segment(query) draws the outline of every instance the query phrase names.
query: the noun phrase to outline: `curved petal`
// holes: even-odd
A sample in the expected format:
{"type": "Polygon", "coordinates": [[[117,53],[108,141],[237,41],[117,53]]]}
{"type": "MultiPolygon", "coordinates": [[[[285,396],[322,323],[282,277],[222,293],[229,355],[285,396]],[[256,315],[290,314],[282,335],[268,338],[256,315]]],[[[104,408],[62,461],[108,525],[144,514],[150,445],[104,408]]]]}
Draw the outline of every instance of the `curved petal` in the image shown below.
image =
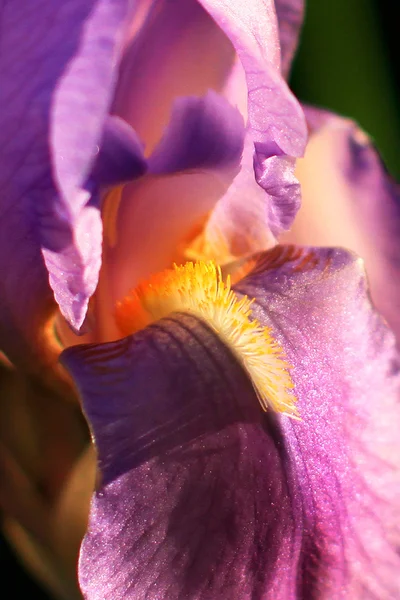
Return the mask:
{"type": "Polygon", "coordinates": [[[227,598],[284,600],[303,597],[327,600],[346,598],[357,600],[396,597],[399,581],[399,513],[400,471],[398,462],[399,396],[399,372],[393,337],[370,307],[361,262],[343,250],[277,248],[261,257],[253,272],[237,286],[237,291],[256,297],[255,316],[273,328],[292,364],[301,422],[261,412],[249,380],[215,334],[192,316],[175,314],[134,335],[111,344],[74,347],[64,352],[63,361],[76,380],[96,440],[103,480],[93,500],[88,532],[83,543],[80,562],[80,581],[87,600],[157,597],[170,600],[188,597],[200,600],[227,598]]]}
{"type": "Polygon", "coordinates": [[[143,146],[135,131],[125,122],[121,119],[115,116],[108,116],[105,121],[101,140],[98,148],[98,152],[91,170],[89,181],[89,185],[93,185],[97,188],[106,188],[119,185],[132,180],[144,174],[147,169],[147,162],[144,157],[143,152],[143,146]]]}
{"type": "Polygon", "coordinates": [[[163,130],[167,125],[174,100],[181,96],[204,96],[210,89],[220,92],[234,62],[234,51],[228,39],[196,0],[176,0],[172,3],[168,1],[151,2],[143,22],[125,50],[114,101],[113,111],[133,126],[146,144],[146,150],[149,155],[161,137],[163,130]]]}
{"type": "Polygon", "coordinates": [[[275,0],[275,7],[278,21],[280,45],[281,49],[281,62],[283,75],[287,77],[289,73],[292,60],[297,46],[300,29],[303,21],[304,9],[304,0],[275,0]]]}
{"type": "Polygon", "coordinates": [[[352,121],[318,109],[306,108],[306,114],[312,132],[305,159],[298,162],[297,174],[302,184],[303,198],[302,207],[290,233],[282,239],[292,242],[342,246],[356,252],[365,260],[373,301],[400,339],[400,297],[398,284],[400,261],[400,187],[389,176],[370,140],[352,121]]]}
{"type": "Polygon", "coordinates": [[[128,14],[128,0],[74,0],[57,6],[51,0],[42,0],[33,8],[29,2],[5,2],[0,3],[2,26],[2,58],[0,76],[0,179],[1,201],[0,236],[2,243],[0,270],[2,285],[1,310],[5,322],[1,343],[3,348],[14,360],[18,360],[17,336],[30,341],[51,300],[43,257],[48,269],[57,299],[65,315],[78,329],[83,321],[87,300],[94,288],[100,261],[100,216],[86,207],[88,196],[82,189],[90,168],[103,127],[103,120],[110,100],[123,27],[128,14]],[[81,233],[82,224],[89,220],[97,232],[91,239],[81,233]]]}
{"type": "MultiPolygon", "coordinates": [[[[268,249],[276,243],[270,228],[268,213],[269,206],[265,191],[255,181],[253,164],[254,146],[248,131],[245,138],[244,150],[239,172],[227,190],[213,208],[201,234],[196,241],[195,246],[201,255],[212,259],[221,264],[239,257],[245,256],[255,252],[268,249]]],[[[276,182],[277,186],[283,184],[278,172],[276,182]]]]}
{"type": "Polygon", "coordinates": [[[268,214],[271,231],[275,235],[288,228],[293,220],[300,204],[300,190],[293,177],[294,157],[302,156],[305,148],[307,133],[302,109],[290,91],[280,72],[280,50],[277,23],[273,0],[254,0],[244,3],[239,0],[201,0],[201,4],[207,9],[231,41],[241,61],[245,71],[248,91],[248,115],[250,131],[255,147],[255,173],[257,181],[269,196],[268,214]],[[278,172],[282,180],[281,185],[276,186],[276,176],[278,172]],[[287,183],[290,179],[290,191],[288,196],[287,183]]]}
{"type": "Polygon", "coordinates": [[[158,144],[149,159],[149,169],[152,174],[165,174],[194,169],[210,169],[214,170],[232,167],[236,169],[242,157],[244,136],[244,125],[243,120],[238,110],[230,105],[223,97],[210,90],[205,97],[200,98],[195,96],[178,98],[173,105],[170,122],[158,144]]]}
{"type": "Polygon", "coordinates": [[[172,112],[171,121],[160,142],[149,159],[149,175],[125,188],[118,209],[116,231],[116,241],[112,244],[105,243],[103,267],[99,291],[104,291],[101,303],[111,315],[116,301],[122,299],[139,280],[180,260],[186,240],[199,225],[203,223],[209,212],[226,191],[240,168],[245,131],[242,118],[238,110],[214,92],[210,92],[203,98],[191,97],[178,99],[172,112]]]}

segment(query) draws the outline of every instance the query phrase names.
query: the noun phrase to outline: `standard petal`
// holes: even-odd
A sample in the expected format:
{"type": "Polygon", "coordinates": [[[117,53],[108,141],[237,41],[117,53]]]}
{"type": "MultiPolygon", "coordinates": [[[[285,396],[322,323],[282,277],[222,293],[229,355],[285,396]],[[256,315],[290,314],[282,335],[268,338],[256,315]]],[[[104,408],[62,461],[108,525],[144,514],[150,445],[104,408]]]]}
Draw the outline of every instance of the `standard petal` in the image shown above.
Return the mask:
{"type": "Polygon", "coordinates": [[[232,43],[242,63],[245,72],[248,91],[248,122],[255,149],[254,166],[257,182],[269,195],[268,204],[269,226],[274,235],[288,229],[294,218],[300,203],[300,190],[293,177],[294,157],[303,156],[307,135],[304,115],[300,106],[290,91],[280,72],[280,52],[278,30],[274,4],[271,0],[253,0],[253,2],[201,0],[201,4],[208,10],[232,43]],[[286,183],[291,180],[289,196],[286,183]],[[276,177],[279,173],[281,180],[277,185],[276,177]]]}
{"type": "Polygon", "coordinates": [[[304,9],[304,4],[303,0],[275,0],[275,7],[278,19],[279,35],[281,51],[281,65],[283,74],[287,77],[289,72],[293,56],[297,47],[300,30],[303,21],[304,9]]]}
{"type": "Polygon", "coordinates": [[[111,97],[123,27],[128,15],[128,0],[74,0],[57,6],[51,0],[41,0],[34,8],[27,2],[1,2],[2,38],[2,58],[0,77],[0,180],[1,200],[0,237],[3,244],[0,261],[2,287],[1,308],[5,322],[1,345],[14,361],[18,359],[14,344],[18,336],[31,340],[41,315],[47,309],[50,297],[42,250],[61,310],[78,329],[84,318],[87,300],[94,288],[100,261],[100,217],[94,215],[90,208],[86,216],[87,195],[82,190],[102,132],[104,118],[111,97]],[[88,219],[95,225],[96,234],[92,238],[75,231],[88,219]]]}
{"type": "Polygon", "coordinates": [[[397,551],[400,538],[399,518],[400,508],[400,447],[398,433],[400,425],[399,395],[400,391],[399,362],[394,337],[371,306],[362,261],[343,249],[278,247],[260,259],[254,273],[237,285],[237,291],[256,298],[254,314],[262,323],[270,325],[284,348],[291,364],[301,422],[282,419],[280,425],[287,456],[285,463],[289,491],[295,506],[300,503],[304,521],[302,551],[298,561],[299,582],[298,597],[359,600],[397,597],[400,583],[400,559],[397,551]]]}
{"type": "Polygon", "coordinates": [[[306,113],[311,131],[311,136],[305,158],[298,163],[297,174],[302,185],[303,197],[302,208],[290,232],[283,240],[303,244],[342,246],[354,251],[364,258],[374,303],[393,329],[400,341],[400,310],[399,277],[400,255],[399,243],[400,235],[400,187],[388,174],[370,140],[352,121],[318,109],[307,108],[306,113]]]}

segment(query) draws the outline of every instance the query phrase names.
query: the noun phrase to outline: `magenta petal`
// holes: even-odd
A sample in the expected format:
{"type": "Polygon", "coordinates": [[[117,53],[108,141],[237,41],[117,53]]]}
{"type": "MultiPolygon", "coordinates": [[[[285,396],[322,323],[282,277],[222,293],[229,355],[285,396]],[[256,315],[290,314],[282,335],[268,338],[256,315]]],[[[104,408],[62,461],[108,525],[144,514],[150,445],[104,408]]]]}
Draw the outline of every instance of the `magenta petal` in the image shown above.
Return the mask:
{"type": "Polygon", "coordinates": [[[74,347],[64,352],[63,361],[77,382],[96,441],[103,480],[93,499],[89,528],[81,551],[80,580],[86,598],[179,600],[186,597],[202,600],[231,598],[277,600],[309,598],[313,600],[395,598],[399,585],[400,559],[398,555],[400,478],[398,433],[400,425],[398,358],[393,337],[369,304],[365,279],[359,260],[342,250],[278,248],[262,256],[253,273],[236,287],[256,299],[254,311],[262,323],[270,325],[285,349],[291,364],[302,422],[261,412],[251,384],[228,351],[208,327],[190,316],[174,315],[128,338],[111,344],[74,347]]]}
{"type": "Polygon", "coordinates": [[[214,92],[210,91],[206,96],[200,98],[195,96],[178,98],[173,105],[170,122],[149,160],[149,171],[154,174],[167,174],[185,170],[196,169],[216,170],[239,166],[243,150],[244,136],[245,130],[242,116],[237,109],[231,106],[227,100],[214,92]]]}
{"type": "Polygon", "coordinates": [[[275,0],[275,6],[278,20],[280,44],[281,48],[281,62],[283,74],[287,77],[295,51],[297,47],[300,30],[302,24],[304,11],[304,0],[275,0]]]}
{"type": "Polygon", "coordinates": [[[299,161],[297,173],[302,184],[303,198],[302,208],[290,234],[285,239],[292,242],[342,246],[354,251],[364,259],[374,303],[393,329],[400,341],[399,267],[400,263],[400,187],[388,174],[378,154],[365,133],[360,130],[354,122],[331,113],[313,108],[305,108],[311,131],[310,140],[304,160],[299,161]]]}

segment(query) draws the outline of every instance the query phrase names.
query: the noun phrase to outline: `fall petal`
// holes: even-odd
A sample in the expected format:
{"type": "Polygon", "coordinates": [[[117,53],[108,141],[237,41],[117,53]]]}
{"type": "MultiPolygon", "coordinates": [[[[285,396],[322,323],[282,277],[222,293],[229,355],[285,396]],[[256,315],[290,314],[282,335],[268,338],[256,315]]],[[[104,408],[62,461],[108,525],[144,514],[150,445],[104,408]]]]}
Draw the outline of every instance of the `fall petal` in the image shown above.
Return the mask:
{"type": "Polygon", "coordinates": [[[310,598],[327,599],[345,598],[361,600],[376,598],[396,598],[400,584],[399,529],[400,453],[398,433],[400,422],[399,394],[400,390],[399,363],[394,337],[371,306],[362,261],[345,250],[337,249],[283,247],[275,249],[261,259],[253,274],[238,284],[237,291],[256,298],[254,314],[260,321],[271,326],[276,337],[284,346],[292,372],[302,422],[282,420],[281,427],[288,455],[285,465],[290,493],[302,507],[304,521],[303,548],[299,563],[304,593],[310,598]]]}
{"type": "Polygon", "coordinates": [[[228,589],[230,597],[284,600],[291,598],[342,599],[395,598],[398,588],[399,558],[396,550],[399,540],[397,499],[400,491],[398,432],[400,423],[398,358],[393,337],[370,305],[360,261],[341,249],[278,247],[260,258],[252,273],[237,286],[237,291],[256,298],[254,314],[264,324],[270,326],[285,350],[291,364],[301,422],[261,411],[249,380],[216,335],[194,317],[175,314],[130,337],[111,344],[74,347],[64,352],[63,360],[78,385],[98,448],[102,482],[92,502],[90,524],[81,552],[80,579],[86,599],[100,599],[105,594],[117,598],[225,598],[228,589]]]}
{"type": "Polygon", "coordinates": [[[104,597],[142,599],[149,597],[172,600],[184,597],[197,598],[255,597],[286,598],[290,595],[275,595],[291,589],[295,580],[293,559],[299,551],[280,453],[282,441],[274,423],[262,416],[251,384],[223,345],[206,326],[190,316],[179,315],[162,321],[132,337],[112,344],[71,348],[64,355],[64,361],[78,383],[97,442],[102,473],[102,484],[93,500],[90,525],[82,549],[80,564],[80,582],[86,598],[99,599],[104,597]],[[271,595],[263,595],[270,585],[271,595]]]}

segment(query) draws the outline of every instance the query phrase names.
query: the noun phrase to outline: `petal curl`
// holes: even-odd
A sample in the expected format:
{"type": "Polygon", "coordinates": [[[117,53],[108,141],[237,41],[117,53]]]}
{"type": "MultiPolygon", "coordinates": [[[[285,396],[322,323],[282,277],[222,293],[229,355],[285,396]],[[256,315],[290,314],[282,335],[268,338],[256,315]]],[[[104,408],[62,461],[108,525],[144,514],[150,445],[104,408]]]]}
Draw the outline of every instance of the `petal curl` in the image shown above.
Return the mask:
{"type": "Polygon", "coordinates": [[[93,499],[89,528],[81,550],[80,583],[88,600],[156,597],[173,600],[188,596],[199,600],[232,598],[278,600],[306,597],[321,600],[395,598],[399,582],[399,515],[400,471],[398,462],[399,396],[399,368],[393,337],[370,306],[361,262],[344,250],[278,248],[262,256],[251,274],[237,286],[237,292],[256,296],[255,316],[273,329],[291,361],[302,422],[261,413],[249,381],[223,345],[207,327],[190,316],[174,315],[130,337],[111,344],[74,347],[64,352],[63,361],[76,379],[98,447],[103,482],[93,499]]]}
{"type": "Polygon", "coordinates": [[[273,234],[276,235],[289,227],[293,220],[300,204],[300,190],[293,177],[294,157],[302,156],[305,149],[307,134],[304,116],[301,107],[289,89],[280,72],[280,52],[277,22],[273,0],[256,0],[246,3],[236,0],[201,0],[201,4],[206,8],[231,41],[242,63],[246,76],[248,92],[248,121],[255,149],[254,166],[257,181],[269,196],[269,225],[273,234]],[[283,182],[277,186],[275,176],[279,173],[283,182]],[[288,196],[287,184],[288,180],[293,180],[288,196]]]}
{"type": "Polygon", "coordinates": [[[354,122],[325,111],[309,107],[305,109],[311,132],[311,136],[305,158],[298,162],[297,174],[302,184],[303,204],[290,233],[284,236],[283,240],[299,244],[330,245],[342,246],[359,254],[365,261],[373,302],[395,332],[400,341],[400,300],[399,287],[400,251],[398,242],[400,238],[400,186],[389,175],[372,143],[364,132],[360,130],[354,122]]]}
{"type": "Polygon", "coordinates": [[[0,76],[0,101],[1,203],[0,236],[3,244],[0,261],[2,288],[1,309],[5,322],[1,343],[3,348],[15,361],[19,350],[14,348],[17,336],[33,343],[36,329],[51,301],[44,261],[47,265],[57,299],[63,312],[75,327],[79,328],[84,318],[87,301],[95,286],[100,260],[100,217],[87,207],[87,195],[83,190],[103,127],[103,122],[111,97],[123,28],[128,15],[128,0],[76,0],[58,5],[49,0],[41,0],[33,9],[30,2],[7,2],[3,0],[0,7],[2,23],[2,60],[0,76]],[[81,235],[82,224],[88,221],[95,226],[96,235],[89,239],[87,234],[81,235]]]}

